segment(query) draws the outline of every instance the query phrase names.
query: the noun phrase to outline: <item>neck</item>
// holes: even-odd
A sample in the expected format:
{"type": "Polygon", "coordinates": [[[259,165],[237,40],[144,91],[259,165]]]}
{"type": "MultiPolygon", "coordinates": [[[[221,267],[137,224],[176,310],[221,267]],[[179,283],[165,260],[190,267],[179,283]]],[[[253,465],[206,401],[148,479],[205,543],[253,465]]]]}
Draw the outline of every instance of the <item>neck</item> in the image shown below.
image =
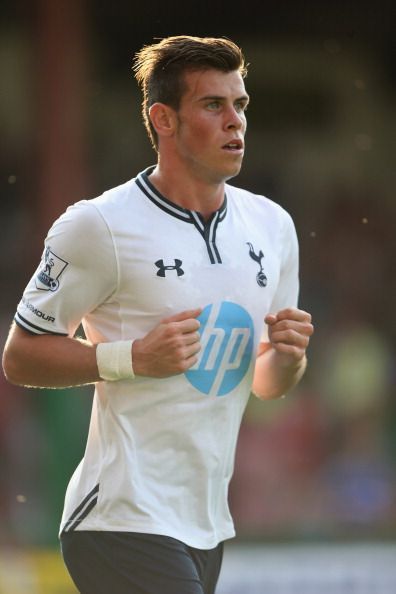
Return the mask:
{"type": "Polygon", "coordinates": [[[207,220],[211,215],[221,207],[224,199],[225,182],[214,182],[206,181],[197,175],[195,177],[189,172],[187,173],[181,168],[168,167],[159,159],[156,167],[150,176],[150,181],[157,189],[162,194],[168,199],[178,205],[189,210],[193,210],[198,212],[207,220]]]}

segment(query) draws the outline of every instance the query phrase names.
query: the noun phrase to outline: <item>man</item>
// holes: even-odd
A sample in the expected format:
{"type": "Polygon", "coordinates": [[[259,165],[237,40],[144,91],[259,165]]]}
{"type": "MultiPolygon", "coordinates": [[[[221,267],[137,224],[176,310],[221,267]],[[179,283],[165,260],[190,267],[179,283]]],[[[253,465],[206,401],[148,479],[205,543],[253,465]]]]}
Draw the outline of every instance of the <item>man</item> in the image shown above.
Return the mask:
{"type": "Polygon", "coordinates": [[[136,55],[135,72],[143,91],[143,117],[158,158],[156,165],[98,198],[73,204],[49,231],[43,260],[24,293],[4,351],[3,366],[9,381],[24,385],[57,387],[96,383],[86,454],[69,483],[61,526],[61,541],[65,562],[80,592],[84,594],[125,593],[154,594],[213,594],[219,574],[223,541],[235,535],[226,499],[240,423],[251,390],[261,399],[278,398],[298,382],[306,366],[305,352],[313,329],[309,314],[297,308],[298,280],[298,246],[291,217],[272,201],[225,183],[241,170],[249,98],[244,85],[246,69],[241,50],[230,40],[176,36],[144,48],[136,55]],[[87,340],[73,337],[82,320],[87,340]]]}

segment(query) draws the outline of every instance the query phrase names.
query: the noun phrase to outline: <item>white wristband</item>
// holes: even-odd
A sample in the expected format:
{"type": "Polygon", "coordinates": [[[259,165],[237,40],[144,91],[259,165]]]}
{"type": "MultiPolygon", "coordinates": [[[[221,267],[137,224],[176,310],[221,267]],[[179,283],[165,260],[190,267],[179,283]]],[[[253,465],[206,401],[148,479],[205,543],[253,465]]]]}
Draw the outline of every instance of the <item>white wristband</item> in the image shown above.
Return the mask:
{"type": "Polygon", "coordinates": [[[102,380],[113,381],[127,379],[135,379],[132,363],[132,348],[133,340],[126,340],[104,343],[98,343],[96,349],[96,357],[99,374],[102,380]]]}

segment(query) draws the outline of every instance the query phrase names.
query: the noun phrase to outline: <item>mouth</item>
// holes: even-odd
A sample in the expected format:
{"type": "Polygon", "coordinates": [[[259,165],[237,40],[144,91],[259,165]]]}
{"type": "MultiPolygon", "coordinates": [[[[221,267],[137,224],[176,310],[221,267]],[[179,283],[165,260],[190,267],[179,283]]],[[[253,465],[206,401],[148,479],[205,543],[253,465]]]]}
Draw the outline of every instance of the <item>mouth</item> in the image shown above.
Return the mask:
{"type": "Polygon", "coordinates": [[[238,139],[234,139],[229,142],[224,145],[223,145],[222,149],[235,153],[240,154],[242,154],[244,150],[244,144],[242,140],[238,139]]]}

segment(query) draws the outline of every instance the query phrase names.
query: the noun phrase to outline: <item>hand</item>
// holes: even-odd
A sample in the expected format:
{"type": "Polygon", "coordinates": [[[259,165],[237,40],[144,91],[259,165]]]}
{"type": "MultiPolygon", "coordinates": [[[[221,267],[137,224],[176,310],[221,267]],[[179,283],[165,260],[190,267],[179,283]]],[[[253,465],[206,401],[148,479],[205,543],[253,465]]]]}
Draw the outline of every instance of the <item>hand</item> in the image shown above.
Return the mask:
{"type": "Polygon", "coordinates": [[[314,328],[311,322],[311,315],[305,311],[295,308],[287,308],[275,314],[268,314],[264,319],[267,324],[270,344],[281,357],[285,366],[298,364],[304,360],[310,337],[314,333],[314,328]]]}
{"type": "Polygon", "coordinates": [[[185,311],[164,319],[143,338],[134,340],[132,347],[132,357],[134,372],[138,375],[161,378],[183,373],[197,362],[197,354],[201,349],[199,332],[200,322],[196,319],[203,309],[185,311]]]}

